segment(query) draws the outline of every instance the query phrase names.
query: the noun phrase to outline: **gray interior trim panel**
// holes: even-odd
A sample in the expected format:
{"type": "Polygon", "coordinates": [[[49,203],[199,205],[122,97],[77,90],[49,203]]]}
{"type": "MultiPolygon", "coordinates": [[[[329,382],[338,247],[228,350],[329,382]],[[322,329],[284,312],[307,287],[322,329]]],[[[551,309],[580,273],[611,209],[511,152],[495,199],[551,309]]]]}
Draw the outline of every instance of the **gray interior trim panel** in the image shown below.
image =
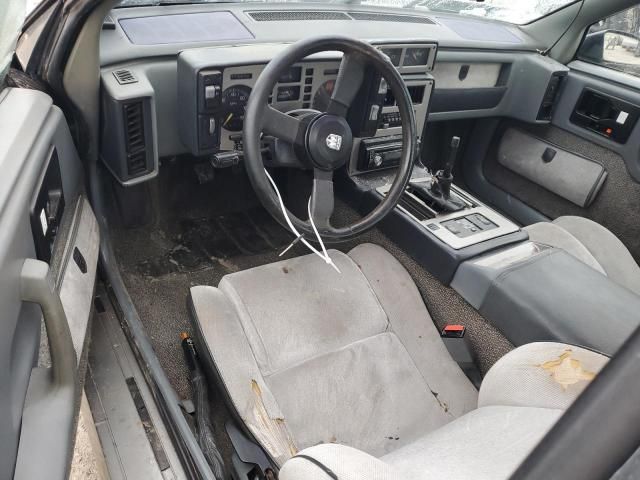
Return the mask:
{"type": "MultiPolygon", "coordinates": [[[[477,91],[464,89],[448,89],[436,80],[432,103],[432,111],[429,116],[430,121],[461,119],[466,118],[509,117],[536,123],[536,117],[549,80],[552,74],[567,69],[552,60],[530,52],[515,52],[455,50],[439,49],[435,69],[441,62],[459,65],[476,64],[502,65],[511,71],[504,84],[483,89],[482,96],[477,97],[477,91]],[[537,78],[535,84],[529,81],[537,78]],[[467,97],[462,96],[466,91],[467,97]]],[[[178,88],[177,71],[177,58],[151,58],[146,60],[102,69],[103,78],[110,76],[112,71],[125,66],[137,77],[152,86],[155,111],[155,127],[157,131],[157,156],[163,157],[189,152],[179,137],[177,97],[178,88]]],[[[247,48],[231,48],[232,54],[225,48],[191,49],[185,51],[180,55],[187,58],[197,67],[202,68],[211,65],[253,65],[266,63],[286,46],[282,44],[262,44],[247,48]]],[[[309,57],[318,60],[336,60],[336,53],[328,52],[309,57]]],[[[423,39],[421,43],[429,43],[428,39],[423,39]]]]}
{"type": "Polygon", "coordinates": [[[475,62],[448,62],[440,61],[436,65],[432,73],[437,83],[441,84],[442,88],[453,89],[474,89],[495,87],[498,83],[502,67],[502,63],[496,62],[489,62],[485,63],[475,62]]]}
{"type": "Polygon", "coordinates": [[[142,45],[152,45],[172,43],[184,43],[226,41],[236,41],[252,39],[253,35],[229,12],[220,11],[216,12],[204,12],[179,15],[168,15],[146,16],[122,19],[118,22],[132,44],[142,45]]]}
{"type": "MultiPolygon", "coordinates": [[[[434,75],[441,63],[456,63],[465,64],[476,63],[501,64],[508,72],[508,77],[503,84],[494,85],[496,92],[504,93],[495,105],[488,104],[486,108],[473,108],[461,109],[460,100],[452,97],[450,106],[438,99],[439,89],[448,86],[439,84],[436,77],[436,81],[433,101],[437,107],[429,116],[429,120],[450,120],[467,118],[508,117],[534,123],[550,123],[544,120],[538,120],[537,116],[551,77],[558,74],[565,75],[568,71],[567,67],[547,57],[534,53],[517,51],[513,52],[488,51],[480,50],[452,50],[444,48],[439,48],[434,75]]],[[[469,102],[478,101],[470,96],[469,102]]],[[[500,75],[505,78],[507,73],[500,75]]],[[[457,94],[464,93],[461,89],[457,94]]],[[[490,91],[491,87],[484,89],[490,91]]]]}
{"type": "Polygon", "coordinates": [[[96,292],[106,311],[100,313],[94,311],[92,345],[88,358],[90,368],[87,375],[86,394],[89,401],[111,479],[116,480],[134,479],[157,480],[181,480],[187,478],[147,381],[137,362],[134,354],[119,322],[109,298],[103,287],[99,286],[96,292]],[[140,420],[135,402],[127,385],[127,379],[134,379],[150,419],[150,424],[144,425],[140,420]],[[169,463],[161,470],[145,432],[145,428],[152,428],[157,435],[155,447],[162,449],[169,463]]]}
{"type": "Polygon", "coordinates": [[[599,163],[568,151],[537,138],[519,129],[510,128],[505,131],[498,147],[498,161],[501,165],[510,170],[583,208],[588,207],[596,197],[606,178],[607,173],[604,167],[599,163]]]}
{"type": "Polygon", "coordinates": [[[558,127],[578,135],[592,142],[605,147],[619,154],[623,157],[628,171],[635,181],[640,182],[640,121],[635,126],[626,144],[621,144],[572,123],[570,119],[577,102],[586,86],[601,93],[619,98],[635,105],[640,105],[640,79],[608,68],[577,61],[570,64],[571,71],[566,80],[553,116],[552,123],[558,127]]]}
{"type": "MultiPolygon", "coordinates": [[[[544,47],[541,43],[535,41],[518,27],[495,21],[479,19],[469,19],[465,21],[473,26],[460,33],[444,24],[449,20],[460,20],[456,15],[438,14],[438,21],[433,24],[385,21],[332,20],[286,21],[255,21],[247,13],[255,9],[255,5],[224,3],[226,4],[172,5],[125,8],[115,8],[110,14],[116,26],[114,30],[103,30],[101,36],[100,64],[104,66],[144,58],[174,56],[180,51],[189,48],[228,44],[229,41],[205,42],[169,43],[154,45],[135,45],[130,42],[119,24],[122,19],[150,16],[222,11],[230,11],[256,37],[244,43],[290,43],[301,39],[328,33],[352,36],[375,43],[403,43],[436,39],[442,45],[453,48],[503,49],[510,50],[515,48],[525,51],[535,51],[544,47]],[[469,38],[468,32],[472,30],[479,31],[485,28],[484,39],[469,38]],[[521,42],[514,43],[514,38],[521,42]]],[[[354,6],[332,4],[329,9],[333,12],[340,11],[349,12],[354,10],[368,12],[391,13],[387,10],[381,10],[374,7],[361,5],[354,6]]],[[[292,11],[323,10],[321,5],[287,4],[286,9],[292,11]]],[[[427,12],[398,8],[397,13],[403,15],[413,15],[433,19],[427,12]]],[[[260,4],[260,11],[283,10],[282,4],[260,4]]]]}
{"type": "Polygon", "coordinates": [[[499,124],[499,119],[488,119],[483,122],[478,122],[473,131],[469,143],[474,148],[468,148],[462,163],[464,180],[474,193],[490,205],[495,207],[502,213],[509,216],[523,225],[527,225],[543,221],[548,221],[549,219],[524,203],[488,181],[484,174],[483,166],[499,124]]]}
{"type": "MultiPolygon", "coordinates": [[[[6,412],[0,422],[0,431],[3,447],[0,457],[0,472],[14,472],[19,435],[24,439],[37,437],[44,425],[37,411],[32,411],[29,422],[23,421],[20,433],[23,407],[35,406],[50,386],[50,371],[32,368],[37,361],[42,314],[34,303],[23,302],[23,293],[20,288],[20,277],[25,259],[35,258],[35,251],[29,216],[29,206],[36,187],[54,146],[58,155],[65,198],[70,200],[78,197],[82,171],[64,116],[46,94],[33,90],[8,88],[0,93],[0,123],[2,127],[0,138],[0,167],[3,173],[0,188],[0,300],[1,307],[0,320],[6,333],[0,342],[0,353],[11,364],[11,369],[5,369],[0,377],[0,401],[6,412]],[[29,400],[25,399],[28,384],[29,400]],[[31,431],[30,424],[39,430],[31,431]]],[[[52,431],[58,451],[48,448],[43,451],[37,450],[25,444],[17,461],[16,472],[24,472],[28,478],[64,478],[68,460],[61,451],[66,448],[70,453],[73,435],[69,413],[74,411],[74,391],[69,395],[65,394],[47,403],[46,416],[57,425],[52,431]],[[34,476],[30,476],[36,466],[42,469],[34,476]]],[[[75,369],[71,369],[70,374],[75,376],[75,369]]]]}
{"type": "MultiPolygon", "coordinates": [[[[158,119],[162,118],[160,114],[156,113],[156,91],[145,74],[139,75],[134,74],[136,81],[122,84],[116,79],[115,72],[107,70],[102,72],[101,81],[103,90],[102,101],[102,108],[104,117],[109,120],[103,122],[100,157],[105,165],[122,185],[129,186],[146,181],[157,176],[159,167],[158,154],[158,134],[157,127],[158,119]],[[134,154],[127,149],[126,129],[127,125],[124,113],[125,106],[132,103],[139,104],[142,111],[139,120],[142,126],[143,146],[141,150],[136,150],[144,155],[144,167],[141,172],[128,172],[128,154],[134,154]]],[[[175,90],[170,94],[170,98],[176,98],[175,90]]]]}
{"type": "Polygon", "coordinates": [[[99,238],[100,234],[96,218],[87,199],[82,195],[77,202],[74,221],[74,234],[65,251],[66,259],[63,278],[60,289],[60,296],[66,315],[77,358],[80,359],[88,332],[89,321],[93,303],[93,297],[96,278],[99,248],[99,238]]]}

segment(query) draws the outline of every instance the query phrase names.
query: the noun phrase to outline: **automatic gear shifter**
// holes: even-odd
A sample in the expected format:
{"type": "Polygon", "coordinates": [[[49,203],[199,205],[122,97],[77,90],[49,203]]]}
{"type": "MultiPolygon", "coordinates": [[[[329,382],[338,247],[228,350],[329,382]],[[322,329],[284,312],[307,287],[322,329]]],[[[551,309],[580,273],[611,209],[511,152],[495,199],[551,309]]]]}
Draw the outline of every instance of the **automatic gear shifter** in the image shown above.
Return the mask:
{"type": "Polygon", "coordinates": [[[439,212],[454,212],[462,210],[466,206],[462,200],[450,194],[451,185],[453,178],[452,172],[456,162],[458,150],[460,143],[460,137],[454,136],[451,140],[449,154],[441,169],[436,172],[432,177],[431,183],[427,185],[423,183],[411,183],[412,192],[429,206],[439,212]]]}

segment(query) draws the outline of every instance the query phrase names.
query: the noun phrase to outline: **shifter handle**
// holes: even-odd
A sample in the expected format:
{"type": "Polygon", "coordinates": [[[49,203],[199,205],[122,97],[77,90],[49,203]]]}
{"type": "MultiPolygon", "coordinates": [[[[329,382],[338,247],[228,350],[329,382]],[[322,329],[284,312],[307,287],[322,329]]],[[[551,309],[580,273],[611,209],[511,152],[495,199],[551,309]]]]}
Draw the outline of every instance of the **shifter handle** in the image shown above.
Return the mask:
{"type": "Polygon", "coordinates": [[[454,135],[451,139],[449,154],[448,158],[443,167],[443,172],[445,178],[450,176],[455,165],[458,153],[458,149],[460,144],[460,137],[454,135]]]}

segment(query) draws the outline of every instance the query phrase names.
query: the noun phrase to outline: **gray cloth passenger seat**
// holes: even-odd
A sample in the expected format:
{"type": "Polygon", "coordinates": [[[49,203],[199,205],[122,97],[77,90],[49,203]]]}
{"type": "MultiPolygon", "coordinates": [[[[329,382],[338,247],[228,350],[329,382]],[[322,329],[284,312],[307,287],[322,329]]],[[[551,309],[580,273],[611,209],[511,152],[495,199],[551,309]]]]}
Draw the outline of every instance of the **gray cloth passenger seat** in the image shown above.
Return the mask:
{"type": "Polygon", "coordinates": [[[565,250],[578,259],[607,276],[613,281],[639,295],[640,295],[640,268],[629,251],[619,239],[610,231],[601,225],[586,218],[574,216],[562,216],[551,222],[536,223],[525,228],[529,235],[530,240],[565,250]]]}
{"type": "Polygon", "coordinates": [[[450,480],[499,480],[508,478],[607,361],[606,357],[588,350],[559,343],[533,343],[518,348],[503,357],[489,371],[482,384],[478,399],[478,408],[402,447],[379,458],[345,445],[323,444],[306,449],[286,462],[279,475],[280,480],[415,480],[445,479],[450,480]]]}

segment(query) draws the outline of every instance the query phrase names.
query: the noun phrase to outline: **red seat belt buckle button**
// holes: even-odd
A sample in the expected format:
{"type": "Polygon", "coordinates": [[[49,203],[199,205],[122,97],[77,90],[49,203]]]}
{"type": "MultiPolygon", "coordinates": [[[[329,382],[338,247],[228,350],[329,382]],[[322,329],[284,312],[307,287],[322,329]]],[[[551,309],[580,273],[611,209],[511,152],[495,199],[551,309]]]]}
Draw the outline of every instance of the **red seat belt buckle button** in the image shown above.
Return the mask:
{"type": "Polygon", "coordinates": [[[446,325],[441,332],[441,336],[445,338],[463,338],[465,334],[466,329],[463,325],[459,325],[453,324],[455,325],[446,325]]]}

